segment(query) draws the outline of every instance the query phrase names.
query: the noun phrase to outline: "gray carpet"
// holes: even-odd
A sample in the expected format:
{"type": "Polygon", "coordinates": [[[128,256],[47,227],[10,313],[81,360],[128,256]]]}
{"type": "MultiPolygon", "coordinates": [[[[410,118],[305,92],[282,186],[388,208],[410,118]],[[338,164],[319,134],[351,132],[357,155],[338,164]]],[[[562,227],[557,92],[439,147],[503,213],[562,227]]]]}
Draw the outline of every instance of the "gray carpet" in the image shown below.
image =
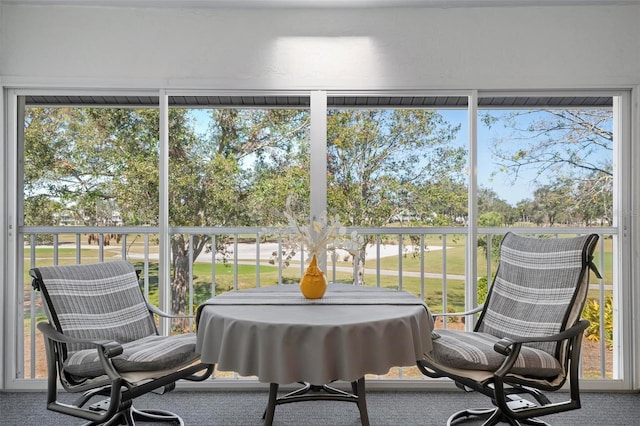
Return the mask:
{"type": "MultiPolygon", "coordinates": [[[[186,425],[211,426],[218,425],[241,426],[262,425],[261,417],[267,400],[267,393],[257,391],[247,392],[199,391],[193,392],[175,391],[165,395],[150,395],[139,398],[136,404],[138,408],[151,407],[171,410],[182,416],[186,425]]],[[[463,407],[487,407],[488,399],[475,393],[467,394],[460,391],[440,392],[384,392],[375,390],[366,393],[371,426],[445,425],[449,415],[463,407]]],[[[640,393],[582,393],[582,409],[545,417],[549,423],[559,426],[578,426],[594,425],[619,426],[640,425],[640,393]]],[[[360,422],[356,405],[352,403],[323,401],[286,404],[276,407],[274,426],[294,425],[299,426],[359,426],[360,422]]],[[[0,423],[4,426],[32,425],[45,426],[79,425],[83,422],[45,409],[46,395],[41,392],[0,392],[0,423]]],[[[474,426],[482,423],[473,421],[463,424],[474,426]]],[[[553,400],[557,400],[556,396],[563,397],[567,394],[555,394],[553,400]]]]}

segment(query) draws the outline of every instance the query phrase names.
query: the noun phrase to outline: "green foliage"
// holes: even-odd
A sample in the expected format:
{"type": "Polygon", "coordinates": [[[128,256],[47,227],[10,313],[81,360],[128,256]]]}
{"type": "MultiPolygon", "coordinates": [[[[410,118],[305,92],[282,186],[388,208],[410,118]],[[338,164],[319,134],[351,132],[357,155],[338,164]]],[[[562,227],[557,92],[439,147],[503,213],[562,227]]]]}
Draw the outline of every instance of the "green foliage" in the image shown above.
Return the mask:
{"type": "Polygon", "coordinates": [[[607,296],[604,301],[604,311],[603,313],[598,298],[587,299],[582,315],[582,317],[590,321],[590,325],[584,333],[589,340],[598,342],[601,340],[600,325],[600,319],[603,318],[604,322],[604,337],[607,348],[612,349],[613,343],[613,296],[607,296]]]}
{"type": "MultiPolygon", "coordinates": [[[[443,204],[449,209],[449,225],[457,218],[466,216],[466,207],[460,202],[464,179],[465,150],[452,143],[460,127],[449,124],[436,111],[424,109],[329,109],[327,113],[327,201],[329,213],[338,213],[346,226],[369,227],[381,227],[406,216],[422,223],[432,223],[441,216],[443,204]],[[447,184],[459,184],[456,192],[446,191],[447,184]]],[[[364,248],[371,239],[364,239],[360,251],[358,270],[364,269],[364,248]]]]}
{"type": "Polygon", "coordinates": [[[558,223],[566,223],[570,221],[571,209],[567,208],[575,203],[572,193],[572,181],[559,179],[551,185],[544,185],[535,190],[534,194],[535,206],[535,217],[538,224],[547,223],[552,226],[558,223]]]}
{"type": "MultiPolygon", "coordinates": [[[[63,207],[60,203],[50,199],[46,194],[38,194],[24,200],[24,224],[27,226],[33,226],[40,225],[51,226],[60,224],[60,215],[63,211],[63,207]]],[[[51,244],[53,241],[53,235],[37,234],[35,244],[51,244]]]]}
{"type": "MultiPolygon", "coordinates": [[[[500,257],[500,247],[503,237],[502,235],[492,235],[490,241],[488,241],[488,236],[483,236],[478,238],[478,245],[484,254],[485,258],[488,258],[489,253],[491,253],[491,258],[494,264],[497,265],[500,257]]],[[[488,227],[501,227],[504,223],[504,218],[500,213],[494,211],[483,213],[479,216],[478,222],[479,226],[488,227]]]]}
{"type": "MultiPolygon", "coordinates": [[[[25,122],[25,155],[24,176],[25,194],[27,198],[39,193],[61,203],[69,215],[85,225],[110,225],[111,212],[100,207],[112,203],[129,225],[157,223],[158,177],[158,128],[159,118],[157,110],[74,108],[27,108],[25,122]]],[[[38,225],[43,225],[42,218],[31,216],[30,220],[36,220],[38,225]]]]}
{"type": "Polygon", "coordinates": [[[200,142],[199,151],[208,161],[228,162],[226,169],[211,169],[206,182],[220,187],[210,191],[219,198],[227,199],[231,205],[225,205],[222,199],[215,199],[216,216],[223,219],[226,224],[240,226],[272,226],[283,222],[282,210],[289,195],[309,203],[309,114],[307,110],[281,109],[215,109],[210,112],[211,118],[209,131],[200,142]],[[236,170],[231,170],[233,162],[236,170]]]}
{"type": "Polygon", "coordinates": [[[487,277],[482,276],[478,281],[477,284],[477,299],[478,305],[484,304],[486,300],[488,293],[488,282],[487,277]]]}
{"type": "Polygon", "coordinates": [[[507,225],[511,225],[520,219],[518,212],[504,200],[500,199],[497,193],[491,189],[487,188],[481,187],[478,192],[477,196],[478,200],[479,226],[492,226],[499,227],[507,225]]]}
{"type": "MultiPolygon", "coordinates": [[[[425,195],[435,185],[446,182],[462,182],[464,174],[465,150],[451,144],[460,126],[451,126],[436,112],[431,110],[337,109],[328,111],[327,124],[328,176],[328,189],[327,196],[329,208],[332,212],[339,213],[348,226],[383,226],[395,217],[409,213],[429,216],[439,210],[429,209],[429,196],[425,195]]],[[[438,199],[455,197],[456,193],[441,189],[438,199]]],[[[460,205],[459,201],[450,204],[460,205]]]]}
{"type": "Polygon", "coordinates": [[[459,219],[467,217],[468,192],[465,184],[451,180],[446,180],[442,181],[432,181],[423,184],[410,193],[413,198],[411,206],[421,220],[421,225],[442,226],[452,226],[459,225],[459,219]]]}
{"type": "Polygon", "coordinates": [[[501,213],[494,211],[483,213],[478,218],[478,226],[495,227],[500,227],[504,225],[504,218],[501,213]]]}

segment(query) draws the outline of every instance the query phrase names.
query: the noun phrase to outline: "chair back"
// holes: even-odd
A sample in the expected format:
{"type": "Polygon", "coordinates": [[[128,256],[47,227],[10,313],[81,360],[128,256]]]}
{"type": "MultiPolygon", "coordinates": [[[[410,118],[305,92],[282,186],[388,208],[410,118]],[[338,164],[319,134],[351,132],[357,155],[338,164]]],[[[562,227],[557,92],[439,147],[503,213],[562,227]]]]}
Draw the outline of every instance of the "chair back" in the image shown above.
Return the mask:
{"type": "MultiPolygon", "coordinates": [[[[48,318],[51,324],[60,332],[70,337],[97,340],[111,340],[121,343],[133,341],[157,333],[156,327],[139,285],[137,273],[132,265],[124,260],[94,264],[56,266],[35,268],[30,271],[33,281],[33,286],[42,293],[48,318]]],[[[66,348],[70,352],[88,348],[87,345],[71,344],[66,348]]]]}
{"type": "MultiPolygon", "coordinates": [[[[570,238],[538,238],[524,237],[508,232],[501,243],[499,266],[482,312],[476,327],[476,331],[488,333],[500,338],[507,337],[525,337],[554,335],[575,324],[580,318],[587,294],[589,283],[590,268],[595,269],[592,262],[593,252],[599,236],[594,234],[570,238]]],[[[545,351],[555,357],[561,357],[560,352],[563,348],[556,342],[535,342],[527,345],[545,351]]]]}

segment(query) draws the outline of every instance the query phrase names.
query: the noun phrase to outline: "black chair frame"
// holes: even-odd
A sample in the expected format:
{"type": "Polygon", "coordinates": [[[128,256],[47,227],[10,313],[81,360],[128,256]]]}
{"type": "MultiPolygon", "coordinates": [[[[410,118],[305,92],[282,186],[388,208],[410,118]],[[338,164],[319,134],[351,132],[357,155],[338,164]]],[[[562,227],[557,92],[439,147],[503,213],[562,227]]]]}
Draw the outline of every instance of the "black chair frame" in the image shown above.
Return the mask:
{"type": "Polygon", "coordinates": [[[507,357],[499,369],[495,371],[489,386],[474,380],[439,368],[435,365],[424,360],[418,360],[417,365],[421,372],[429,377],[436,378],[448,377],[452,379],[458,387],[466,391],[476,391],[488,396],[496,407],[487,409],[466,409],[453,414],[449,419],[448,425],[461,418],[473,416],[483,417],[487,419],[486,425],[493,425],[501,421],[513,425],[526,424],[544,425],[548,423],[534,417],[547,415],[580,408],[579,375],[578,367],[583,333],[589,325],[589,321],[582,319],[572,327],[555,335],[538,338],[516,339],[503,339],[495,344],[494,349],[507,357]],[[530,387],[530,381],[520,379],[516,376],[507,376],[515,363],[523,343],[561,341],[568,340],[568,354],[565,368],[569,373],[569,399],[561,402],[552,403],[541,391],[556,391],[564,386],[566,379],[556,385],[536,384],[536,388],[530,387]],[[523,393],[531,395],[540,405],[532,405],[518,396],[523,393]]]}
{"type": "MultiPolygon", "coordinates": [[[[133,399],[150,392],[162,394],[175,389],[175,382],[182,379],[196,382],[203,381],[210,377],[214,370],[214,365],[197,362],[176,371],[164,374],[159,377],[134,383],[126,379],[126,374],[119,373],[111,360],[123,353],[123,347],[116,341],[79,339],[61,333],[58,328],[47,321],[41,321],[37,326],[44,336],[47,365],[47,409],[64,414],[87,420],[87,425],[114,425],[119,424],[134,425],[136,420],[184,424],[179,416],[169,411],[156,409],[136,409],[133,405],[133,399]],[[86,344],[95,347],[100,361],[106,374],[95,378],[76,377],[64,371],[64,361],[67,356],[67,344],[86,344]],[[58,398],[58,378],[64,390],[70,393],[83,393],[71,403],[60,402],[58,398]]],[[[41,290],[44,298],[48,298],[46,290],[40,286],[40,278],[36,270],[31,270],[32,284],[35,290],[41,290]]],[[[185,318],[181,316],[168,315],[147,302],[150,316],[157,315],[167,318],[185,318]]],[[[51,312],[53,323],[57,322],[56,312],[51,312]]]]}
{"type": "MultiPolygon", "coordinates": [[[[468,417],[479,417],[487,420],[483,425],[488,426],[503,422],[513,425],[527,424],[548,425],[537,417],[581,408],[579,385],[579,371],[581,346],[583,335],[589,324],[589,320],[577,318],[573,324],[567,324],[567,328],[552,335],[502,338],[493,345],[493,350],[506,357],[495,371],[484,371],[450,368],[429,357],[417,361],[418,368],[425,375],[432,378],[451,378],[459,389],[470,392],[476,391],[489,397],[494,407],[478,409],[464,409],[453,414],[449,419],[447,425],[468,417]],[[529,377],[512,373],[523,344],[556,341],[556,359],[562,363],[563,373],[547,380],[535,377],[529,377]],[[569,397],[560,402],[553,402],[542,392],[551,392],[559,390],[569,381],[569,397]],[[530,396],[534,399],[526,399],[520,395],[530,396]]],[[[587,238],[583,247],[583,256],[579,287],[588,285],[590,272],[601,278],[592,260],[592,254],[598,239],[597,234],[591,234],[587,238]]],[[[434,317],[463,316],[467,317],[480,313],[479,323],[483,320],[487,304],[467,312],[435,314],[434,317]]],[[[584,307],[585,288],[583,296],[577,297],[572,303],[577,307],[584,307]]],[[[494,288],[489,288],[488,301],[494,288]]],[[[478,329],[478,322],[473,331],[478,329]]]]}

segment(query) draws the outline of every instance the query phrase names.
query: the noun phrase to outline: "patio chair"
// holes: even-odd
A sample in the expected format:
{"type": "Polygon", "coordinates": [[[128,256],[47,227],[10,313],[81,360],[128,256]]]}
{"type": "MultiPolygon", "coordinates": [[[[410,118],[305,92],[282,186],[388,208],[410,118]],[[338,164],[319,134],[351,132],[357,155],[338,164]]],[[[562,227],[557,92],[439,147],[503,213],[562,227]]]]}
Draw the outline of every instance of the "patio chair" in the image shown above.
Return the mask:
{"type": "Polygon", "coordinates": [[[177,380],[203,381],[211,375],[214,366],[200,363],[195,350],[196,336],[192,333],[163,336],[158,335],[153,314],[168,316],[146,302],[140,289],[137,272],[130,263],[123,261],[105,263],[34,268],[30,272],[33,287],[41,292],[48,320],[38,323],[38,329],[44,334],[48,372],[47,409],[88,420],[88,424],[135,424],[135,420],[184,422],[176,414],[163,410],[138,410],[133,407],[133,399],[149,392],[162,393],[172,390],[177,380]],[[64,390],[73,393],[82,393],[72,404],[58,401],[58,376],[64,390]]]}
{"type": "Polygon", "coordinates": [[[490,398],[494,406],[486,409],[466,409],[453,414],[447,424],[472,416],[478,416],[487,421],[483,425],[494,425],[502,421],[512,425],[529,424],[548,424],[537,417],[580,408],[579,379],[578,369],[582,336],[589,322],[580,318],[588,290],[590,270],[601,278],[592,261],[593,254],[598,238],[595,234],[570,238],[533,238],[507,233],[501,243],[499,265],[484,306],[463,314],[467,315],[480,314],[473,331],[460,331],[449,329],[438,329],[433,332],[433,351],[418,361],[418,368],[427,376],[435,378],[449,377],[463,390],[480,392],[490,398]],[[552,402],[544,393],[559,390],[569,379],[569,397],[563,397],[561,402],[552,402]]]}

